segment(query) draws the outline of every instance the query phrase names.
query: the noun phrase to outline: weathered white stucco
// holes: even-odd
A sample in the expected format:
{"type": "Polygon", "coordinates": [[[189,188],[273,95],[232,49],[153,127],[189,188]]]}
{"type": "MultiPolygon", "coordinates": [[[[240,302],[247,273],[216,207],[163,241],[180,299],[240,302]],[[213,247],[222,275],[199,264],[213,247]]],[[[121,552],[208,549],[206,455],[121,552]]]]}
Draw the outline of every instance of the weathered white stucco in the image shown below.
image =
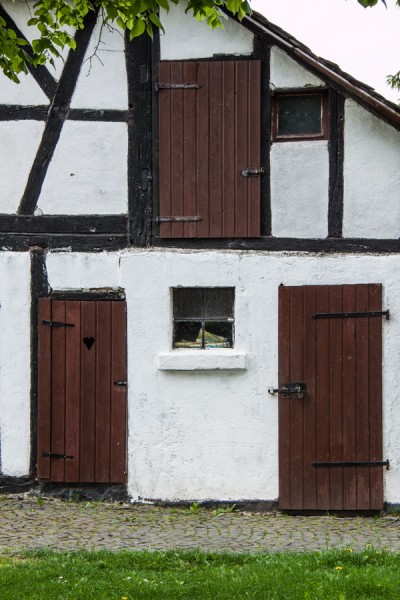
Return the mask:
{"type": "Polygon", "coordinates": [[[99,21],[92,35],[85,57],[71,103],[72,108],[118,109],[124,110],[128,107],[127,90],[127,81],[124,48],[124,34],[117,28],[101,27],[101,21],[99,21]]]}
{"type": "Polygon", "coordinates": [[[400,238],[400,133],[374,116],[352,100],[346,100],[345,109],[345,148],[344,171],[344,211],[343,234],[347,237],[385,238],[400,238]]]}
{"type": "Polygon", "coordinates": [[[161,10],[161,18],[165,31],[160,37],[160,52],[161,60],[177,60],[212,57],[219,54],[238,55],[250,55],[253,51],[253,34],[229,17],[224,24],[224,29],[213,30],[204,22],[199,22],[193,18],[192,13],[185,14],[185,2],[180,2],[177,6],[171,5],[170,11],[161,10]]]}
{"type": "Polygon", "coordinates": [[[127,212],[127,125],[123,123],[89,122],[67,121],[64,126],[46,177],[38,203],[39,209],[45,214],[118,214],[127,212]]]}
{"type": "Polygon", "coordinates": [[[278,237],[323,238],[327,236],[328,214],[329,168],[328,142],[324,141],[279,142],[274,143],[271,148],[271,196],[272,234],[278,237]]]}
{"type": "Polygon", "coordinates": [[[274,46],[271,48],[270,69],[270,84],[271,88],[277,88],[281,89],[290,88],[315,87],[324,85],[324,82],[318,78],[291,58],[283,51],[274,46]]]}
{"type": "Polygon", "coordinates": [[[0,449],[1,471],[4,475],[17,476],[26,475],[29,471],[30,447],[30,292],[30,262],[29,253],[1,252],[0,257],[0,414],[0,449]]]}
{"type": "Polygon", "coordinates": [[[11,213],[16,212],[22,195],[41,139],[44,126],[43,122],[35,121],[1,121],[0,126],[0,213],[11,213]]]}
{"type": "Polygon", "coordinates": [[[12,81],[4,75],[3,70],[0,73],[0,104],[30,106],[35,105],[48,105],[49,101],[44,93],[31,74],[23,74],[19,75],[20,83],[18,84],[12,81]]]}
{"type": "MultiPolygon", "coordinates": [[[[384,457],[390,459],[391,469],[385,472],[385,499],[389,502],[400,502],[400,403],[397,397],[400,354],[398,341],[400,337],[400,256],[328,256],[270,253],[126,251],[120,253],[100,255],[52,253],[48,256],[49,283],[55,289],[90,287],[122,287],[126,290],[128,309],[128,405],[129,416],[128,455],[128,489],[133,498],[194,499],[275,499],[278,495],[278,464],[277,399],[266,392],[278,382],[277,322],[279,285],[331,284],[381,282],[384,290],[384,308],[390,308],[391,321],[383,321],[384,353],[383,367],[384,457]],[[235,353],[246,354],[246,369],[187,371],[159,370],[159,356],[171,353],[172,322],[171,287],[180,286],[235,286],[235,353]]],[[[199,351],[200,356],[214,351],[199,351]]]]}

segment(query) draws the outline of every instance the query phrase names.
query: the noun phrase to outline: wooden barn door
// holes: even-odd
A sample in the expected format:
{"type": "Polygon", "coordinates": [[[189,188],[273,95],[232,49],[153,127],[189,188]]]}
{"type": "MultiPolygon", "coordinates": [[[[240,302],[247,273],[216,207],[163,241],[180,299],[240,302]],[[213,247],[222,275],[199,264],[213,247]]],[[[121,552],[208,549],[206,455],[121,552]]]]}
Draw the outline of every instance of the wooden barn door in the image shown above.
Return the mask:
{"type": "Polygon", "coordinates": [[[279,287],[279,425],[279,507],[284,510],[305,511],[309,510],[362,511],[382,510],[383,506],[382,421],[382,317],[382,296],[381,284],[365,285],[279,287]],[[304,383],[306,388],[304,393],[294,386],[289,392],[290,384],[304,383]]]}
{"type": "Polygon", "coordinates": [[[125,483],[126,439],[126,304],[122,301],[68,301],[39,299],[39,362],[38,403],[38,478],[57,482],[125,483]]]}

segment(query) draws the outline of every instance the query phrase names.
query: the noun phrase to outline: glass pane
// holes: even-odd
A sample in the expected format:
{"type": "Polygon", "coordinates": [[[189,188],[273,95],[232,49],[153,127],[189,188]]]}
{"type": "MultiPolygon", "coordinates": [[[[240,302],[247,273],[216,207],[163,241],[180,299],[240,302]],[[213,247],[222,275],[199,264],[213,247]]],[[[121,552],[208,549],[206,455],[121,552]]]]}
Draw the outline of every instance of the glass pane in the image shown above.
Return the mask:
{"type": "Polygon", "coordinates": [[[204,340],[205,344],[205,348],[233,348],[233,323],[223,322],[205,322],[204,340]]]}
{"type": "Polygon", "coordinates": [[[203,288],[175,288],[173,291],[173,310],[174,318],[179,319],[183,319],[187,318],[192,319],[199,319],[203,318],[203,314],[204,292],[203,288]]]}
{"type": "Polygon", "coordinates": [[[204,288],[204,319],[221,317],[226,318],[234,318],[234,288],[224,288],[204,288]]]}
{"type": "Polygon", "coordinates": [[[202,323],[198,321],[189,321],[185,322],[174,322],[174,331],[173,348],[202,348],[202,323]]]}
{"type": "Polygon", "coordinates": [[[311,95],[285,96],[278,97],[278,136],[313,135],[322,133],[321,126],[321,110],[322,94],[313,94],[311,95]]]}

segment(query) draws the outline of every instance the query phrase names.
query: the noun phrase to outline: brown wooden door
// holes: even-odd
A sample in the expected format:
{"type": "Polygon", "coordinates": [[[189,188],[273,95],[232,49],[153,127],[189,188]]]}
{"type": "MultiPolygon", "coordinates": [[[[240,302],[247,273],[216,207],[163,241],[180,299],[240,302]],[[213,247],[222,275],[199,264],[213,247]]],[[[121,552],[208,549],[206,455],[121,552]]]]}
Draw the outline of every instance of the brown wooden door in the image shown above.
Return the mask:
{"type": "Polygon", "coordinates": [[[382,316],[338,316],[331,313],[362,313],[382,310],[382,289],[380,284],[365,285],[279,287],[279,388],[289,383],[306,383],[306,393],[304,399],[297,398],[295,393],[289,397],[279,394],[279,505],[282,510],[316,510],[381,510],[383,506],[383,467],[375,464],[382,461],[382,316]],[[367,467],[356,463],[370,463],[367,467]]]}
{"type": "Polygon", "coordinates": [[[69,301],[46,299],[39,299],[39,367],[38,396],[38,477],[56,482],[72,482],[125,483],[126,441],[126,304],[122,301],[69,301]]]}

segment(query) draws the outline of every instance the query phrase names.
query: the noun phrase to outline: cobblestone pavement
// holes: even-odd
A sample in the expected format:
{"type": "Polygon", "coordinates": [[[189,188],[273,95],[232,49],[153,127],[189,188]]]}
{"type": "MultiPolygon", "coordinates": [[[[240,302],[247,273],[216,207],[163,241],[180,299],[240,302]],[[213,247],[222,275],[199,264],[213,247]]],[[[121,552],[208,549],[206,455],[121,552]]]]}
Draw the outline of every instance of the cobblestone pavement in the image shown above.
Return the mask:
{"type": "Polygon", "coordinates": [[[272,513],[228,512],[220,513],[204,509],[163,508],[154,506],[98,502],[71,502],[53,499],[14,496],[0,496],[0,552],[14,552],[28,549],[49,548],[61,550],[94,549],[166,550],[171,549],[198,549],[206,551],[257,552],[296,551],[310,551],[334,548],[360,550],[369,545],[377,549],[400,551],[400,519],[396,517],[362,518],[351,518],[288,516],[272,513]]]}

